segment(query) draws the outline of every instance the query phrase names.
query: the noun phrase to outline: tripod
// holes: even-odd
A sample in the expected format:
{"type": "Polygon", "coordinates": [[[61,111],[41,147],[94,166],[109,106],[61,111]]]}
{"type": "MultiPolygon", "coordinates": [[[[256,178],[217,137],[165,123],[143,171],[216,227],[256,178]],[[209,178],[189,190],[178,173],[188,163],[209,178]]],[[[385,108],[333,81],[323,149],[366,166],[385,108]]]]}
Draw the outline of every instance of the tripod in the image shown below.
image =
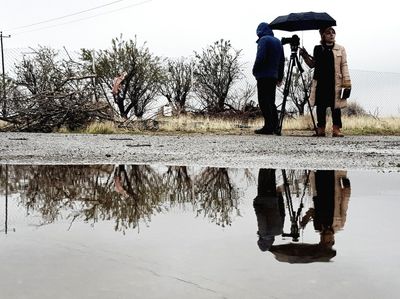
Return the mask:
{"type": "Polygon", "coordinates": [[[294,66],[297,65],[298,70],[299,70],[303,88],[304,95],[304,99],[307,103],[309,108],[312,120],[315,133],[317,134],[317,128],[308,96],[308,92],[303,75],[304,70],[299,61],[297,53],[298,51],[299,39],[296,34],[290,39],[291,53],[287,73],[285,81],[283,96],[283,101],[282,101],[277,132],[280,136],[282,130],[283,122],[285,114],[285,110],[287,99],[290,89],[294,66]]]}
{"type": "Polygon", "coordinates": [[[286,170],[282,169],[282,175],[284,183],[284,190],[286,198],[287,206],[289,212],[290,220],[291,224],[290,233],[283,233],[282,236],[285,237],[292,237],[293,242],[298,242],[300,237],[299,226],[300,215],[304,206],[303,201],[309,180],[310,171],[306,172],[306,183],[305,181],[303,192],[298,209],[295,212],[293,205],[289,183],[286,173],[286,170]]]}

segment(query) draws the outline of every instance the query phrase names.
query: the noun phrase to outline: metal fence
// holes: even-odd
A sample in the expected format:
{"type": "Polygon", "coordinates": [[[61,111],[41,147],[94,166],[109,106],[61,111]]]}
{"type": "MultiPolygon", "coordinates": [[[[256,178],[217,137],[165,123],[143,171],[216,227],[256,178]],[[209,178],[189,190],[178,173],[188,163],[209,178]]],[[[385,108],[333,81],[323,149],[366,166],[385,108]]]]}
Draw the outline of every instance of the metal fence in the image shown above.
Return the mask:
{"type": "MultiPolygon", "coordinates": [[[[400,73],[370,71],[350,69],[350,75],[352,82],[352,89],[349,101],[355,102],[363,108],[366,112],[376,116],[393,116],[400,117],[400,103],[399,99],[400,93],[400,73]]],[[[251,74],[251,70],[247,70],[245,76],[249,83],[256,85],[256,81],[251,74]]],[[[283,95],[278,93],[277,96],[277,103],[283,95]]]]}

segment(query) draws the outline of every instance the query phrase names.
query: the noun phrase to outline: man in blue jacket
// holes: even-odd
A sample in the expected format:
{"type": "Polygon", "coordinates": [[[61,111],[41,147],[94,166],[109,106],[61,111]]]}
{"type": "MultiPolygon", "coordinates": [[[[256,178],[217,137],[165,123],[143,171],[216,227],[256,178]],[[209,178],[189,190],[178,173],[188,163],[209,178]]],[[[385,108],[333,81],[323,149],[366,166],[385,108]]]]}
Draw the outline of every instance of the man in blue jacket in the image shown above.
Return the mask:
{"type": "Polygon", "coordinates": [[[256,134],[266,134],[271,135],[275,133],[278,134],[278,115],[275,103],[276,87],[281,85],[284,72],[284,56],[283,47],[279,39],[276,38],[267,23],[259,23],[256,33],[259,38],[257,41],[257,52],[255,62],[253,68],[253,74],[257,81],[258,102],[264,119],[264,127],[255,131],[256,134]]]}
{"type": "Polygon", "coordinates": [[[252,203],[256,214],[258,230],[257,231],[258,239],[257,243],[260,250],[265,251],[269,250],[273,244],[276,236],[283,234],[283,230],[285,217],[285,207],[282,192],[282,187],[276,185],[276,169],[265,169],[261,168],[259,171],[258,178],[257,195],[252,203]]]}

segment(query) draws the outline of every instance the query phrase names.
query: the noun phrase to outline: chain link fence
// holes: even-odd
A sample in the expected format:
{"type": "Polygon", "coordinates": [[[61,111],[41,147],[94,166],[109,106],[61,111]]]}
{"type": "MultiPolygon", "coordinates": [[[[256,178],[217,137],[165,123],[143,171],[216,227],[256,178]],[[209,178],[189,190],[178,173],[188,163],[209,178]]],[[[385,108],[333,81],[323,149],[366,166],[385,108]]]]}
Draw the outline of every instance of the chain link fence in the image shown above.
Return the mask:
{"type": "MultiPolygon", "coordinates": [[[[400,73],[372,71],[349,69],[352,82],[352,90],[349,102],[355,102],[363,108],[367,113],[378,117],[385,116],[389,116],[400,117],[400,103],[399,99],[400,91],[400,73]]],[[[251,69],[247,69],[245,72],[245,77],[248,82],[256,87],[256,82],[251,73],[251,69]]],[[[282,92],[277,92],[277,105],[281,102],[283,97],[282,92]]],[[[241,82],[237,83],[244,86],[245,82],[241,82]]],[[[288,97],[288,102],[290,101],[290,97],[288,97]]],[[[255,101],[257,101],[255,93],[255,101]]],[[[307,70],[305,67],[305,73],[307,70]]]]}

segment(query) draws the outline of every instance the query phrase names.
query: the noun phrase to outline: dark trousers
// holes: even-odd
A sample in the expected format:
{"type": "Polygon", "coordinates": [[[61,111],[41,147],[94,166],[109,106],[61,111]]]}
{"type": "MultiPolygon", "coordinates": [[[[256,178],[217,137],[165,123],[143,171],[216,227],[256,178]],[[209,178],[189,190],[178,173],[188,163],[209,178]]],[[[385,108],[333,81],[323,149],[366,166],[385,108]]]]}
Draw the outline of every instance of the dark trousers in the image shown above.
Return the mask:
{"type": "Polygon", "coordinates": [[[273,132],[278,128],[278,116],[277,109],[275,104],[276,88],[277,80],[273,78],[262,78],[257,80],[257,86],[258,98],[259,106],[263,116],[264,120],[264,129],[268,131],[273,132]]]}
{"type": "MultiPolygon", "coordinates": [[[[317,127],[322,128],[326,127],[326,111],[328,107],[324,105],[319,104],[321,105],[317,105],[316,109],[317,113],[317,127]]],[[[341,109],[335,109],[331,107],[329,107],[331,109],[332,115],[332,121],[333,125],[337,126],[340,128],[342,127],[341,116],[341,109]]]]}
{"type": "Polygon", "coordinates": [[[331,227],[333,222],[334,213],[335,205],[335,175],[333,170],[318,170],[315,174],[315,178],[316,196],[313,197],[315,211],[314,220],[314,228],[319,231],[325,228],[331,227]]]}
{"type": "Polygon", "coordinates": [[[272,197],[277,196],[276,183],[276,173],[275,175],[276,170],[274,169],[267,169],[261,168],[260,170],[259,168],[258,180],[257,195],[263,197],[268,197],[266,196],[272,197]]]}

